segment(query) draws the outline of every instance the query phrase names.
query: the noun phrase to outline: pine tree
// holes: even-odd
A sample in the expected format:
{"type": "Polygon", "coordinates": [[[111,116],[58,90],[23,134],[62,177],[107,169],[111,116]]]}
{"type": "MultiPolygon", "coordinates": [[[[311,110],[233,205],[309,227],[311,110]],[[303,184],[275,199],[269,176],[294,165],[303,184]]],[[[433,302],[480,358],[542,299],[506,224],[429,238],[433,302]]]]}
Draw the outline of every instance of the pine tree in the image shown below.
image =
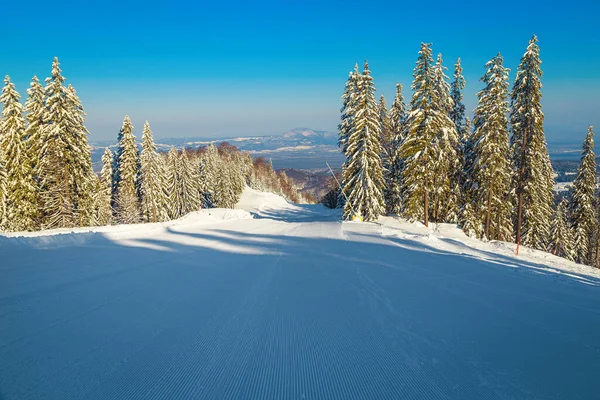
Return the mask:
{"type": "Polygon", "coordinates": [[[116,175],[117,178],[115,183],[116,189],[116,200],[117,218],[120,223],[135,223],[140,221],[140,206],[139,202],[137,181],[139,160],[138,153],[133,132],[133,126],[128,116],[126,116],[121,129],[121,138],[118,151],[119,157],[117,161],[118,171],[116,175]]]}
{"type": "Polygon", "coordinates": [[[199,179],[201,183],[199,186],[200,191],[203,195],[201,200],[204,207],[209,208],[216,207],[217,200],[216,199],[217,186],[218,182],[219,164],[219,159],[218,152],[215,146],[212,143],[207,146],[206,151],[201,160],[200,169],[200,175],[199,179]]]}
{"type": "Polygon", "coordinates": [[[456,127],[450,117],[454,105],[450,93],[450,86],[447,82],[447,77],[444,72],[447,68],[443,66],[442,54],[439,54],[434,68],[435,88],[434,93],[438,96],[433,100],[443,118],[444,124],[435,140],[436,144],[435,148],[438,153],[435,165],[433,203],[434,208],[433,213],[436,222],[447,222],[454,223],[458,222],[460,189],[457,180],[460,168],[457,152],[459,144],[456,127]]]}
{"type": "Polygon", "coordinates": [[[342,154],[346,154],[346,150],[347,142],[351,133],[356,111],[355,109],[359,84],[361,79],[361,74],[358,68],[358,64],[356,64],[354,70],[349,73],[349,77],[346,83],[344,91],[342,96],[341,121],[338,127],[338,144],[342,150],[342,154]]]}
{"type": "Polygon", "coordinates": [[[581,162],[575,179],[573,185],[573,192],[570,201],[569,207],[571,215],[572,225],[575,235],[576,262],[586,264],[590,263],[590,242],[592,233],[597,221],[594,200],[594,195],[596,171],[596,163],[594,151],[594,134],[593,127],[590,126],[586,137],[584,141],[581,157],[581,162]]]}
{"type": "Polygon", "coordinates": [[[71,133],[74,138],[73,142],[75,146],[73,150],[76,155],[74,158],[76,164],[70,165],[70,169],[75,191],[76,201],[76,222],[78,226],[85,226],[94,225],[94,202],[92,194],[97,178],[93,171],[91,156],[91,149],[88,143],[88,138],[89,132],[85,126],[85,118],[86,114],[74,88],[69,84],[66,93],[67,106],[69,111],[70,116],[73,120],[73,129],[71,133]]]}
{"type": "Polygon", "coordinates": [[[451,99],[443,93],[443,86],[440,80],[440,68],[433,65],[432,51],[429,44],[422,43],[419,54],[413,74],[415,79],[411,87],[413,93],[405,129],[404,140],[401,146],[400,155],[404,161],[404,166],[402,171],[403,191],[403,212],[406,217],[413,220],[421,219],[427,227],[430,211],[430,198],[435,189],[437,195],[444,192],[447,184],[447,172],[437,176],[447,165],[447,160],[441,160],[439,156],[448,152],[447,144],[452,143],[456,133],[448,114],[451,104],[451,99]]]}
{"type": "Polygon", "coordinates": [[[547,149],[543,126],[544,116],[541,106],[541,61],[539,57],[539,48],[537,44],[537,37],[533,36],[518,68],[511,98],[511,111],[510,115],[512,130],[511,143],[513,163],[515,172],[514,182],[515,192],[517,197],[516,234],[517,243],[542,250],[546,248],[546,243],[550,234],[549,224],[552,213],[553,197],[552,193],[553,181],[553,173],[547,149]]]}
{"type": "Polygon", "coordinates": [[[85,113],[73,88],[64,86],[65,79],[62,75],[57,58],[54,58],[51,77],[46,79],[45,98],[45,108],[41,119],[44,125],[41,133],[42,143],[40,158],[36,171],[38,175],[44,215],[44,228],[62,227],[70,227],[90,223],[93,204],[90,196],[92,185],[92,168],[90,150],[87,140],[88,132],[84,125],[85,113]]]}
{"type": "Polygon", "coordinates": [[[567,207],[567,203],[564,198],[558,205],[554,214],[551,225],[551,232],[549,250],[552,254],[571,260],[574,260],[575,253],[576,253],[574,248],[575,244],[571,228],[568,220],[566,211],[567,207]]]}
{"type": "Polygon", "coordinates": [[[461,59],[458,58],[454,71],[454,79],[451,84],[451,97],[453,101],[453,106],[450,113],[450,118],[454,123],[459,137],[464,137],[465,117],[465,107],[463,103],[463,97],[462,92],[465,88],[466,82],[462,74],[461,59]]]}
{"type": "Polygon", "coordinates": [[[26,134],[25,129],[25,121],[23,117],[23,108],[19,101],[20,97],[8,75],[4,79],[5,85],[2,90],[0,101],[3,105],[3,119],[0,124],[0,151],[5,156],[6,182],[8,193],[6,203],[6,224],[8,230],[17,231],[34,230],[38,228],[37,217],[37,209],[36,188],[30,162],[25,145],[26,134]]]}
{"type": "Polygon", "coordinates": [[[485,238],[506,241],[511,239],[512,233],[512,225],[511,216],[512,208],[509,196],[512,172],[507,156],[509,149],[508,115],[509,107],[507,99],[509,86],[508,79],[509,69],[503,66],[503,57],[499,54],[485,64],[486,74],[480,79],[486,85],[484,89],[478,93],[479,102],[474,113],[475,130],[473,134],[473,159],[472,172],[474,201],[477,206],[476,213],[482,217],[481,222],[484,227],[485,238]]]}
{"type": "Polygon", "coordinates": [[[160,180],[163,178],[160,164],[161,160],[156,148],[153,138],[153,134],[147,121],[146,122],[143,129],[142,142],[142,148],[140,158],[140,185],[142,217],[144,222],[158,222],[165,221],[167,217],[165,214],[165,193],[163,189],[164,183],[160,180]]]}
{"type": "Polygon", "coordinates": [[[343,172],[343,179],[342,188],[348,200],[344,209],[344,218],[351,218],[354,213],[362,216],[364,220],[369,221],[377,219],[385,210],[382,191],[384,187],[383,172],[380,155],[382,151],[380,141],[380,126],[377,111],[377,105],[374,94],[375,90],[368,66],[366,61],[359,85],[355,108],[355,116],[347,143],[346,166],[343,172]]]}
{"type": "Polygon", "coordinates": [[[27,139],[26,142],[27,151],[36,180],[39,180],[38,163],[41,158],[41,154],[44,138],[44,118],[46,111],[44,101],[44,89],[36,75],[34,76],[27,91],[28,97],[25,104],[25,109],[27,121],[26,134],[27,139]]]}
{"type": "Polygon", "coordinates": [[[102,157],[102,169],[100,173],[100,177],[97,181],[94,200],[96,213],[96,221],[99,226],[111,225],[113,221],[113,212],[111,204],[112,190],[112,183],[113,173],[112,169],[113,161],[113,155],[109,148],[107,147],[102,157]]]}
{"type": "Polygon", "coordinates": [[[167,158],[167,181],[169,198],[168,199],[168,205],[169,217],[172,219],[176,219],[182,216],[184,212],[184,194],[183,181],[180,174],[181,170],[181,159],[176,150],[172,147],[168,153],[167,158]]]}
{"type": "Polygon", "coordinates": [[[402,92],[403,86],[400,84],[396,84],[396,93],[394,101],[389,112],[389,127],[392,137],[391,148],[390,152],[391,156],[390,164],[384,172],[384,177],[386,184],[386,190],[384,194],[387,214],[399,214],[401,210],[401,193],[402,171],[403,161],[400,152],[401,147],[404,138],[403,134],[407,118],[406,109],[402,92]]]}
{"type": "Polygon", "coordinates": [[[198,189],[192,172],[194,163],[193,159],[189,156],[184,148],[179,156],[179,169],[180,167],[179,175],[181,182],[180,186],[182,202],[181,214],[185,215],[189,213],[200,209],[200,204],[198,194],[198,189]]]}

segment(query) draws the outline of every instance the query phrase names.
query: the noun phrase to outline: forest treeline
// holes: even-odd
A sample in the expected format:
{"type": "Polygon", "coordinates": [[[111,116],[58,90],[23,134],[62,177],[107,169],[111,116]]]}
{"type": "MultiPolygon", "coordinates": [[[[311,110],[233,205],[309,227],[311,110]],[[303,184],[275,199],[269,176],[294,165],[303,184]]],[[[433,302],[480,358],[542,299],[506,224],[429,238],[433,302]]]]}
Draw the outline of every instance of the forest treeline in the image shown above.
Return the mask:
{"type": "Polygon", "coordinates": [[[340,147],[346,158],[341,175],[341,185],[322,199],[326,204],[342,207],[346,220],[358,215],[369,222],[383,215],[397,215],[429,225],[430,221],[459,224],[468,236],[490,240],[511,241],[600,268],[600,200],[596,191],[596,162],[594,152],[594,132],[591,126],[584,141],[580,164],[571,195],[561,201],[555,201],[553,193],[554,175],[547,148],[542,107],[541,61],[537,39],[534,35],[520,61],[511,91],[509,81],[509,69],[505,67],[502,55],[498,54],[487,62],[472,121],[466,117],[462,93],[466,84],[459,58],[454,66],[453,80],[449,82],[441,53],[434,59],[431,44],[422,43],[413,73],[412,96],[407,105],[403,96],[403,85],[397,85],[394,101],[389,109],[383,96],[376,100],[374,82],[367,62],[361,72],[357,66],[350,73],[342,97],[341,120],[338,129],[340,147]]]}
{"type": "Polygon", "coordinates": [[[307,201],[284,172],[275,172],[271,164],[261,157],[253,161],[251,156],[226,143],[193,149],[171,150],[167,153],[158,152],[148,121],[143,127],[140,151],[130,118],[126,116],[118,134],[116,150],[112,152],[108,147],[102,157],[102,169],[99,175],[93,171],[84,110],[75,90],[71,85],[66,85],[57,57],[52,64],[51,76],[42,84],[36,76],[32,79],[24,106],[20,102],[20,96],[9,76],[5,78],[0,101],[3,107],[0,123],[0,231],[21,231],[101,225],[167,221],[204,208],[218,207],[233,208],[246,185],[259,190],[275,192],[295,202],[307,201]]]}

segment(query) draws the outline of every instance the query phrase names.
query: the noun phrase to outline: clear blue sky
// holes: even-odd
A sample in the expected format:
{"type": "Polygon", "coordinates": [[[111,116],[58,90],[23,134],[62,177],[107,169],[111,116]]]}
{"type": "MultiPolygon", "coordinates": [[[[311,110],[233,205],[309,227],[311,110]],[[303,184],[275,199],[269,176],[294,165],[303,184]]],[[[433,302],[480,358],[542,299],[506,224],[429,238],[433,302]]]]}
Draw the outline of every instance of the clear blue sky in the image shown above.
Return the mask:
{"type": "Polygon", "coordinates": [[[450,74],[457,56],[462,58],[467,82],[466,109],[473,110],[484,63],[500,50],[514,80],[514,72],[532,34],[538,34],[543,64],[544,104],[548,141],[569,140],[582,141],[589,124],[600,126],[600,37],[596,22],[600,7],[594,3],[536,1],[419,2],[315,1],[267,1],[125,2],[13,2],[3,5],[0,74],[10,74],[23,97],[31,76],[48,77],[53,56],[58,56],[68,83],[75,85],[87,111],[91,140],[115,139],[125,113],[132,117],[138,137],[144,120],[149,120],[157,137],[201,136],[208,137],[278,133],[299,126],[335,131],[339,116],[340,97],[348,72],[354,64],[368,58],[379,94],[384,94],[391,103],[395,81],[406,85],[405,97],[410,98],[408,89],[420,42],[432,42],[434,51],[442,53],[450,74]]]}

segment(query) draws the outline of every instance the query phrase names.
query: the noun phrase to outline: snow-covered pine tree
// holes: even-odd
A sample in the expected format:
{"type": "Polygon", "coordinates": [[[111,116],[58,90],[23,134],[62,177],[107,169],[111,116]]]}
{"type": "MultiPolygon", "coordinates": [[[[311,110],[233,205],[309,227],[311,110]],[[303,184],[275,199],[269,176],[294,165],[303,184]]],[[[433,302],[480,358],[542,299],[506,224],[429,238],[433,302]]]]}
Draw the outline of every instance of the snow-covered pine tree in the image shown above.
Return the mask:
{"type": "Polygon", "coordinates": [[[434,190],[433,195],[434,205],[433,214],[436,222],[447,222],[454,223],[458,222],[460,189],[457,180],[460,168],[457,152],[459,144],[456,127],[450,117],[454,105],[450,93],[450,86],[447,81],[447,77],[444,72],[447,68],[443,66],[442,54],[438,54],[437,60],[434,68],[435,84],[435,96],[433,103],[437,107],[443,118],[444,123],[435,140],[438,153],[436,158],[434,180],[434,190]]]}
{"type": "Polygon", "coordinates": [[[507,157],[509,149],[508,112],[509,112],[508,97],[509,84],[508,79],[509,69],[503,66],[503,57],[499,54],[485,64],[486,72],[480,80],[485,84],[485,88],[478,93],[479,102],[474,112],[473,155],[472,175],[473,183],[473,199],[476,210],[476,214],[482,216],[480,221],[484,228],[484,234],[487,239],[509,241],[512,237],[512,207],[509,195],[510,190],[512,169],[507,157]]]}
{"type": "Polygon", "coordinates": [[[172,219],[176,219],[182,216],[184,211],[184,196],[183,181],[180,174],[181,170],[181,159],[175,149],[172,146],[167,155],[167,171],[168,193],[169,196],[168,201],[168,205],[169,217],[172,219]]]}
{"type": "Polygon", "coordinates": [[[64,87],[65,78],[62,76],[57,57],[54,57],[51,77],[46,79],[44,112],[41,118],[43,122],[41,155],[36,172],[38,176],[44,215],[43,225],[45,228],[70,227],[89,223],[93,204],[90,198],[92,173],[90,151],[87,141],[88,132],[84,125],[84,111],[74,89],[64,87]]]}
{"type": "Polygon", "coordinates": [[[377,219],[379,215],[385,212],[385,208],[382,191],[385,185],[383,178],[383,171],[381,160],[380,127],[377,110],[377,103],[375,99],[375,89],[367,61],[364,68],[358,91],[355,107],[355,115],[350,134],[346,143],[346,161],[343,176],[342,188],[348,200],[344,208],[344,218],[351,218],[355,213],[362,216],[365,221],[371,221],[377,219]]]}
{"type": "Polygon", "coordinates": [[[117,219],[119,223],[135,223],[140,221],[140,204],[138,194],[137,180],[139,160],[138,155],[138,151],[133,133],[133,126],[128,116],[126,116],[121,129],[121,139],[119,143],[119,158],[117,162],[118,169],[116,183],[116,203],[117,219]]]}
{"type": "Polygon", "coordinates": [[[197,182],[196,183],[193,171],[195,163],[195,159],[188,157],[188,153],[184,148],[179,155],[180,160],[179,164],[181,169],[179,172],[179,176],[181,180],[180,188],[182,191],[182,206],[181,210],[183,216],[193,211],[197,211],[201,208],[199,198],[197,182]]]}
{"type": "Polygon", "coordinates": [[[29,231],[38,229],[38,212],[37,191],[30,162],[25,145],[26,135],[23,108],[19,101],[20,96],[7,74],[4,81],[5,85],[0,96],[0,101],[3,105],[2,115],[3,119],[0,123],[0,152],[4,154],[5,161],[7,190],[6,213],[6,226],[9,231],[29,231]]]}
{"type": "Polygon", "coordinates": [[[219,162],[220,162],[217,149],[211,142],[207,147],[201,161],[200,180],[201,182],[200,189],[203,193],[202,199],[204,207],[208,208],[215,207],[217,202],[216,196],[218,180],[219,166],[219,162]]]}
{"type": "Polygon", "coordinates": [[[423,220],[425,225],[428,226],[430,211],[430,197],[436,188],[435,183],[441,181],[436,175],[440,168],[439,158],[441,153],[439,137],[447,131],[452,121],[448,118],[449,103],[442,103],[445,99],[440,97],[439,83],[436,74],[439,72],[434,65],[430,45],[422,42],[413,75],[415,79],[411,87],[413,93],[405,129],[404,140],[401,146],[400,155],[404,162],[402,172],[403,196],[403,212],[406,217],[412,220],[423,220]]]}
{"type": "Polygon", "coordinates": [[[96,214],[96,221],[99,226],[111,225],[113,221],[113,212],[111,204],[112,190],[112,183],[113,173],[112,168],[113,162],[113,155],[109,148],[107,147],[102,157],[102,169],[98,180],[94,198],[96,214]]]}
{"type": "Polygon", "coordinates": [[[7,216],[8,218],[7,211],[8,185],[7,180],[6,165],[4,155],[0,145],[0,231],[6,230],[7,216]]]}
{"type": "Polygon", "coordinates": [[[589,126],[588,132],[584,141],[581,156],[581,160],[576,177],[573,184],[573,190],[570,201],[569,207],[575,239],[576,261],[583,264],[588,264],[590,261],[590,241],[593,230],[597,222],[594,198],[596,171],[596,163],[594,151],[594,134],[593,127],[589,126]]]}
{"type": "Polygon", "coordinates": [[[385,98],[382,94],[377,105],[377,110],[380,127],[380,142],[382,151],[380,155],[385,185],[383,191],[384,200],[386,211],[392,209],[396,200],[394,197],[393,186],[393,181],[388,177],[393,168],[392,165],[395,153],[393,131],[392,133],[389,113],[385,99],[385,98]]]}
{"type": "Polygon", "coordinates": [[[392,139],[391,148],[391,160],[390,165],[384,172],[384,179],[386,183],[386,189],[384,194],[387,214],[399,214],[401,210],[401,193],[402,169],[403,161],[400,153],[401,145],[403,141],[403,134],[407,117],[403,94],[402,93],[403,85],[396,83],[396,91],[395,98],[388,115],[389,121],[389,128],[391,132],[392,139]]]}
{"type": "Polygon", "coordinates": [[[358,64],[356,64],[354,70],[349,73],[349,77],[346,83],[342,97],[341,120],[338,126],[338,144],[341,149],[343,154],[346,154],[346,144],[351,132],[354,118],[356,113],[355,108],[359,84],[360,84],[361,74],[359,70],[358,64]]]}
{"type": "Polygon", "coordinates": [[[576,254],[574,247],[576,244],[574,241],[573,234],[567,216],[567,203],[564,198],[557,206],[551,223],[551,233],[549,246],[548,250],[553,254],[573,261],[576,254]]]}
{"type": "Polygon", "coordinates": [[[85,126],[85,118],[86,114],[74,88],[69,84],[66,93],[66,101],[70,117],[73,121],[73,129],[70,133],[74,138],[73,142],[76,147],[72,150],[77,156],[73,159],[77,162],[70,166],[70,173],[72,177],[76,196],[76,222],[78,226],[89,226],[95,224],[94,217],[94,201],[92,195],[96,180],[91,159],[91,149],[88,143],[88,138],[89,132],[85,126]]]}
{"type": "Polygon", "coordinates": [[[513,186],[517,197],[515,226],[517,242],[530,247],[543,250],[547,248],[546,244],[550,235],[550,221],[552,214],[553,196],[552,192],[553,182],[553,173],[547,149],[543,126],[544,116],[541,105],[541,90],[542,86],[540,78],[542,74],[537,38],[534,34],[518,67],[511,97],[511,110],[510,117],[512,129],[511,143],[513,164],[515,173],[513,186]]]}
{"type": "Polygon", "coordinates": [[[465,233],[470,237],[481,238],[483,234],[483,228],[481,224],[481,219],[476,209],[478,205],[475,200],[475,191],[476,187],[473,176],[474,172],[473,166],[475,156],[473,150],[474,144],[472,126],[471,120],[466,116],[464,129],[460,147],[461,153],[460,159],[462,162],[462,169],[460,177],[460,187],[462,191],[461,198],[461,205],[459,219],[459,223],[465,233]]]}
{"type": "Polygon", "coordinates": [[[44,89],[36,75],[34,76],[27,91],[28,97],[25,103],[25,109],[27,122],[26,131],[26,143],[27,153],[37,182],[39,179],[38,164],[41,157],[41,152],[43,145],[44,137],[43,135],[45,126],[44,121],[44,116],[46,112],[44,101],[44,89]]]}
{"type": "Polygon", "coordinates": [[[164,183],[160,180],[163,178],[160,164],[161,159],[158,153],[148,121],[144,124],[142,139],[142,148],[140,156],[140,183],[142,220],[145,222],[158,222],[165,221],[167,217],[164,212],[165,208],[165,193],[163,189],[164,183]]]}
{"type": "Polygon", "coordinates": [[[217,206],[221,208],[233,208],[236,202],[236,197],[233,186],[232,181],[232,172],[229,164],[225,162],[221,162],[219,166],[220,171],[219,174],[219,180],[217,185],[216,192],[217,206]]]}
{"type": "Polygon", "coordinates": [[[465,88],[466,82],[462,74],[463,70],[461,64],[461,60],[459,57],[454,67],[454,79],[451,84],[451,97],[453,101],[453,106],[450,112],[450,118],[454,123],[459,137],[461,138],[464,136],[465,116],[465,107],[463,103],[463,96],[462,92],[465,88]]]}

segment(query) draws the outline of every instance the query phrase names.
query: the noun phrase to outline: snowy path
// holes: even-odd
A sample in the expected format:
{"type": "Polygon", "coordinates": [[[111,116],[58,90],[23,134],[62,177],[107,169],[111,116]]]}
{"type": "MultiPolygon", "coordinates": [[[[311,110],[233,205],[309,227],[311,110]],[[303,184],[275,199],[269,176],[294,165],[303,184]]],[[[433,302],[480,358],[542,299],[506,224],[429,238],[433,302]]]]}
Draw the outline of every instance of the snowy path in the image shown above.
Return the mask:
{"type": "Polygon", "coordinates": [[[0,399],[405,399],[594,399],[600,394],[600,280],[589,270],[557,271],[556,261],[540,262],[533,253],[526,261],[513,259],[500,246],[495,254],[458,237],[423,235],[418,228],[384,218],[382,224],[340,223],[335,212],[315,206],[291,206],[273,196],[247,192],[238,207],[255,214],[217,210],[170,224],[103,228],[102,232],[0,239],[0,399]]]}

